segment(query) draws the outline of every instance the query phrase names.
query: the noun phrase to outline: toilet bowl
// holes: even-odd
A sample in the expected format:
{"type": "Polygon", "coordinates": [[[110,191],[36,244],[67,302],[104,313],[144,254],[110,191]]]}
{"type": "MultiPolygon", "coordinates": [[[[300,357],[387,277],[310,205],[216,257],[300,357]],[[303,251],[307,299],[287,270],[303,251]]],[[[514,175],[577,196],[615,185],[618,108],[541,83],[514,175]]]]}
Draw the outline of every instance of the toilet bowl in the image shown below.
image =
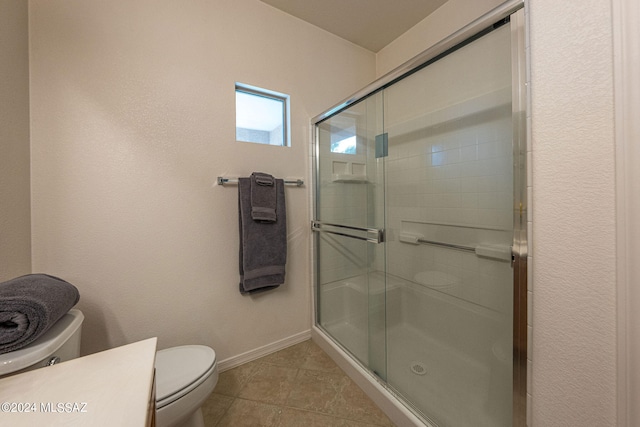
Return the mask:
{"type": "Polygon", "coordinates": [[[72,309],[65,314],[41,336],[30,344],[20,349],[6,353],[0,355],[0,378],[15,375],[28,371],[52,365],[79,357],[81,332],[84,315],[80,310],[72,309]]]}
{"type": "Polygon", "coordinates": [[[218,380],[217,362],[215,352],[210,347],[199,345],[187,345],[157,351],[155,364],[156,372],[156,427],[204,427],[201,406],[213,390],[218,380]]]}

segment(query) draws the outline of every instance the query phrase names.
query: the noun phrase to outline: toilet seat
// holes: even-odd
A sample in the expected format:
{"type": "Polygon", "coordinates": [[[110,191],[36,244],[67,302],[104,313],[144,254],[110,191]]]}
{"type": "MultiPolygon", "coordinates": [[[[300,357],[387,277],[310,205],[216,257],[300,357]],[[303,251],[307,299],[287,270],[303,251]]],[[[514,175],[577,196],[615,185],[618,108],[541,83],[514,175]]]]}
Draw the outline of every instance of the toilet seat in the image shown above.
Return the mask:
{"type": "Polygon", "coordinates": [[[212,373],[216,366],[216,354],[210,347],[199,345],[188,345],[157,351],[155,365],[156,371],[156,408],[160,409],[184,396],[203,383],[212,373]]]}

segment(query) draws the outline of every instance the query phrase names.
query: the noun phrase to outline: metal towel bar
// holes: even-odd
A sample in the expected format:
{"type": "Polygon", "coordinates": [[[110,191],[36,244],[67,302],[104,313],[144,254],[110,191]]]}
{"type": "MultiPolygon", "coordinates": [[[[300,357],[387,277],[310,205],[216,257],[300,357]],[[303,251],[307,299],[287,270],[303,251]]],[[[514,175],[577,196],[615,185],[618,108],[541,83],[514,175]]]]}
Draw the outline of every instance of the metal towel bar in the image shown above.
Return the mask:
{"type": "Polygon", "coordinates": [[[418,240],[417,238],[417,243],[424,244],[440,246],[458,250],[472,252],[476,253],[476,248],[474,247],[459,245],[428,240],[419,238],[418,240]]]}
{"type": "MultiPolygon", "coordinates": [[[[228,178],[220,176],[218,177],[217,178],[217,185],[221,185],[223,186],[226,184],[237,184],[238,182],[238,178],[228,178]]],[[[295,185],[299,187],[304,185],[304,181],[301,179],[296,179],[294,180],[284,180],[284,184],[287,185],[295,185]]]]}
{"type": "Polygon", "coordinates": [[[322,232],[356,239],[378,244],[384,242],[384,230],[382,229],[357,227],[340,224],[327,223],[322,221],[312,220],[311,223],[311,230],[317,232],[322,232]],[[371,237],[361,236],[353,234],[349,234],[348,231],[364,232],[372,235],[371,237]],[[345,232],[323,229],[322,226],[338,228],[345,232]]]}

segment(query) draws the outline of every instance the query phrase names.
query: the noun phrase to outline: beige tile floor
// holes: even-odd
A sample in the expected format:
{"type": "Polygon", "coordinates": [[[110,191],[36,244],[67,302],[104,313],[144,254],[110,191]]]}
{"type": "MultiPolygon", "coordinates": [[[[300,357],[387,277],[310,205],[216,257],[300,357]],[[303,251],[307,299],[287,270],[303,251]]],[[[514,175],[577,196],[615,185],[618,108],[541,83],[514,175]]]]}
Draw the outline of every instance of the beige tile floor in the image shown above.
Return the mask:
{"type": "Polygon", "coordinates": [[[395,426],[349,377],[312,341],[309,340],[221,373],[217,386],[202,408],[206,427],[233,427],[256,426],[281,427],[367,427],[380,426],[390,427],[395,426]]]}

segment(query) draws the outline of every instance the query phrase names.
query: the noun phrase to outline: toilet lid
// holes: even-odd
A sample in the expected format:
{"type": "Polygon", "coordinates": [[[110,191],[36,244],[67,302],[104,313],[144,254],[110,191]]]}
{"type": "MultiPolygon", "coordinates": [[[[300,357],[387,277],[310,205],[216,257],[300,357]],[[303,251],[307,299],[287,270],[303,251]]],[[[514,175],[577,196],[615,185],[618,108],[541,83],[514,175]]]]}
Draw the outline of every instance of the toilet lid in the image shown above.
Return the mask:
{"type": "Polygon", "coordinates": [[[160,401],[180,392],[182,390],[197,382],[210,371],[215,363],[216,354],[210,347],[199,345],[188,345],[161,350],[156,353],[155,367],[156,371],[156,400],[160,401]]]}

